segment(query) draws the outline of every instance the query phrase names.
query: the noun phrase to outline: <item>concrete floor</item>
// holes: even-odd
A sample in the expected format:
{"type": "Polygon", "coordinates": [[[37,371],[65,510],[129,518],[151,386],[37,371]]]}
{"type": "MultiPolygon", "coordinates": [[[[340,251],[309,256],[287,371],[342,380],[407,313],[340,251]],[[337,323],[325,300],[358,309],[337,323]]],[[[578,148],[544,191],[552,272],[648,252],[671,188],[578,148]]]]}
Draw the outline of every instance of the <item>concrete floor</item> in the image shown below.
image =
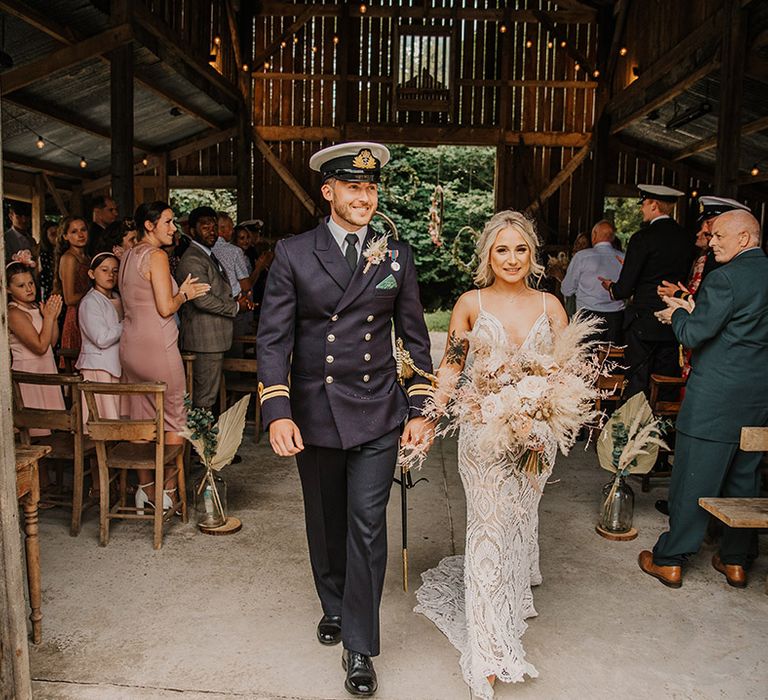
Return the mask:
{"type": "MultiPolygon", "coordinates": [[[[231,512],[243,520],[243,531],[231,537],[211,537],[177,521],[168,529],[161,551],[152,550],[149,524],[123,523],[113,526],[109,547],[98,547],[96,513],[89,514],[80,537],[70,538],[63,510],[44,511],[41,516],[44,642],[30,654],[37,698],[191,698],[345,698],[339,647],[323,648],[314,639],[314,627],[320,615],[308,567],[299,484],[293,462],[274,457],[264,441],[257,446],[247,433],[242,464],[226,468],[231,512]]],[[[637,551],[652,545],[666,522],[652,507],[663,488],[644,495],[636,487],[638,540],[628,543],[607,542],[593,532],[600,491],[608,476],[581,444],[559,464],[541,503],[542,584],[534,594],[539,617],[532,621],[523,641],[529,658],[540,671],[539,679],[497,689],[498,698],[665,698],[705,700],[768,697],[768,597],[764,592],[768,558],[757,561],[747,590],[730,589],[709,564],[712,551],[706,547],[687,569],[683,589],[671,591],[638,571],[637,551]]],[[[377,659],[381,700],[470,699],[460,675],[455,650],[428,620],[411,612],[420,572],[463,548],[464,509],[453,441],[436,445],[421,474],[430,480],[410,492],[410,593],[403,593],[400,576],[400,524],[398,491],[394,489],[390,507],[390,560],[382,611],[383,654],[377,659]]]]}

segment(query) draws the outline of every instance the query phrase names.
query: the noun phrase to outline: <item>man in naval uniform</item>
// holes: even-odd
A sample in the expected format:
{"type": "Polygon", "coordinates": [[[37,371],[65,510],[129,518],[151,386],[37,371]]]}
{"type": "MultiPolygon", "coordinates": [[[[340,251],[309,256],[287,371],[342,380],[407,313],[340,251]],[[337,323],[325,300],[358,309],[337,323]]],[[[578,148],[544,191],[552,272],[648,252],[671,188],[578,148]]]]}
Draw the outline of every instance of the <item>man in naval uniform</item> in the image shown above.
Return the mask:
{"type": "MultiPolygon", "coordinates": [[[[676,424],[677,438],[669,501],[670,529],[661,535],[652,551],[644,550],[639,557],[640,569],[669,587],[678,588],[682,585],[682,566],[690,555],[698,551],[706,531],[709,514],[697,504],[701,497],[758,498],[760,491],[759,468],[763,453],[742,451],[739,447],[741,427],[768,425],[768,378],[764,370],[768,360],[768,259],[760,247],[760,225],[751,213],[739,209],[724,213],[714,220],[710,245],[720,266],[704,279],[695,300],[668,299],[667,308],[657,314],[661,320],[670,324],[679,342],[693,349],[692,368],[676,424]]],[[[754,530],[725,527],[719,550],[712,559],[713,566],[734,587],[746,587],[746,567],[757,554],[757,536],[754,530]]]]}
{"type": "Polygon", "coordinates": [[[323,199],[329,202],[331,214],[314,229],[277,243],[263,302],[257,343],[262,418],[277,456],[296,456],[304,497],[306,525],[312,570],[323,613],[316,632],[320,644],[344,643],[342,660],[346,673],[345,688],[353,695],[371,696],[378,685],[371,657],[379,654],[379,608],[387,559],[386,510],[400,442],[413,445],[428,439],[429,425],[421,415],[422,404],[433,393],[430,381],[417,372],[401,386],[398,382],[392,342],[392,325],[419,371],[431,374],[430,346],[410,246],[374,233],[368,226],[377,208],[380,168],[389,161],[389,152],[382,144],[349,143],[329,147],[312,156],[309,167],[321,173],[323,199]]]}
{"type": "Polygon", "coordinates": [[[678,358],[678,347],[671,329],[660,322],[653,314],[666,306],[657,293],[658,286],[665,280],[675,284],[687,279],[694,253],[694,240],[671,217],[675,202],[682,192],[665,186],[639,185],[641,212],[645,226],[630,238],[621,272],[616,281],[600,278],[603,285],[609,292],[612,299],[632,299],[625,310],[624,329],[626,346],[625,355],[628,366],[628,381],[626,395],[630,397],[641,391],[648,393],[651,373],[656,373],[671,376],[680,376],[681,369],[678,358]]]}

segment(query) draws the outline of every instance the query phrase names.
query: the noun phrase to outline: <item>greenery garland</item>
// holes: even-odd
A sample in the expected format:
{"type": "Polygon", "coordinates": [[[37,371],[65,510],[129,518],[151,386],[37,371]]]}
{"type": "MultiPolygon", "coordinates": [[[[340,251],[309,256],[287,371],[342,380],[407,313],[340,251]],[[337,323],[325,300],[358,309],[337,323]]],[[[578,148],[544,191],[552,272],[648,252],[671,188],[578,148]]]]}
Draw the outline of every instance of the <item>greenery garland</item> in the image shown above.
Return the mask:
{"type": "Polygon", "coordinates": [[[429,222],[428,227],[428,232],[435,246],[441,247],[443,243],[442,238],[444,215],[444,190],[442,186],[438,184],[435,188],[431,197],[428,215],[429,222]]]}
{"type": "Polygon", "coordinates": [[[461,259],[460,250],[460,245],[463,233],[469,232],[473,237],[476,242],[479,238],[480,234],[472,226],[466,225],[459,230],[454,239],[451,249],[451,261],[458,269],[467,274],[472,274],[477,264],[477,254],[473,254],[468,264],[461,259]]]}

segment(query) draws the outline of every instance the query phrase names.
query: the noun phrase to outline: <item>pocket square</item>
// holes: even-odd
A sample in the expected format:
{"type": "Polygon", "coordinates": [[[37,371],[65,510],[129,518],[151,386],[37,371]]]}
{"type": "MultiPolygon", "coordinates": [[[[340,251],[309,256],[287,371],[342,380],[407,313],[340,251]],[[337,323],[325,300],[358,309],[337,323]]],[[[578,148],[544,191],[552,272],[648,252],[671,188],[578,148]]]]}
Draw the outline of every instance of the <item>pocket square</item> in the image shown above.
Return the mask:
{"type": "Polygon", "coordinates": [[[393,289],[397,288],[397,283],[394,276],[390,273],[386,278],[376,285],[376,289],[384,290],[393,289]]]}

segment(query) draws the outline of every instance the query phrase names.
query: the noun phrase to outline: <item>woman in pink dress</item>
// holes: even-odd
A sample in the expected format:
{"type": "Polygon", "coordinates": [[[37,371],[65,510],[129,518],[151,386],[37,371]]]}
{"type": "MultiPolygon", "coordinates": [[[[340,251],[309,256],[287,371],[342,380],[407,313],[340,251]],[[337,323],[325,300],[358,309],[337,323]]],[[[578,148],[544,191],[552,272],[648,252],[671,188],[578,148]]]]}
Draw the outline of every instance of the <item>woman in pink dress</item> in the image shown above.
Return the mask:
{"type": "MultiPolygon", "coordinates": [[[[8,311],[9,339],[12,356],[12,370],[48,374],[58,374],[52,348],[58,338],[58,317],[63,302],[59,295],[51,295],[45,303],[36,304],[36,286],[30,267],[20,262],[10,262],[6,268],[6,273],[9,296],[8,311]]],[[[20,384],[24,404],[28,408],[53,409],[65,409],[61,387],[20,384]]],[[[30,436],[43,436],[51,434],[47,429],[30,429],[30,436]]]]}
{"type": "Polygon", "coordinates": [[[81,346],[81,339],[78,321],[78,307],[81,300],[90,289],[90,281],[88,275],[90,259],[86,251],[88,240],[88,228],[84,219],[72,216],[63,218],[59,225],[59,255],[56,274],[57,278],[55,283],[61,291],[66,309],[66,313],[61,335],[61,349],[79,351],[81,346]]]}
{"type": "MultiPolygon", "coordinates": [[[[167,386],[164,401],[165,445],[181,444],[183,439],[178,433],[185,427],[186,417],[183,402],[186,385],[183,365],[178,346],[178,331],[175,314],[184,302],[206,294],[210,287],[189,276],[179,288],[170,273],[168,258],[161,248],[171,244],[175,230],[172,209],[164,202],[142,203],[136,211],[137,244],[124,255],[120,265],[119,284],[125,314],[120,345],[120,358],[124,381],[131,383],[163,381],[167,386]]],[[[139,470],[139,485],[135,496],[136,508],[155,503],[155,487],[152,470],[139,470]]],[[[130,418],[143,419],[155,416],[155,405],[148,396],[135,396],[130,400],[130,418]]],[[[171,496],[175,490],[175,477],[170,477],[164,484],[163,508],[172,506],[171,496]]]]}

